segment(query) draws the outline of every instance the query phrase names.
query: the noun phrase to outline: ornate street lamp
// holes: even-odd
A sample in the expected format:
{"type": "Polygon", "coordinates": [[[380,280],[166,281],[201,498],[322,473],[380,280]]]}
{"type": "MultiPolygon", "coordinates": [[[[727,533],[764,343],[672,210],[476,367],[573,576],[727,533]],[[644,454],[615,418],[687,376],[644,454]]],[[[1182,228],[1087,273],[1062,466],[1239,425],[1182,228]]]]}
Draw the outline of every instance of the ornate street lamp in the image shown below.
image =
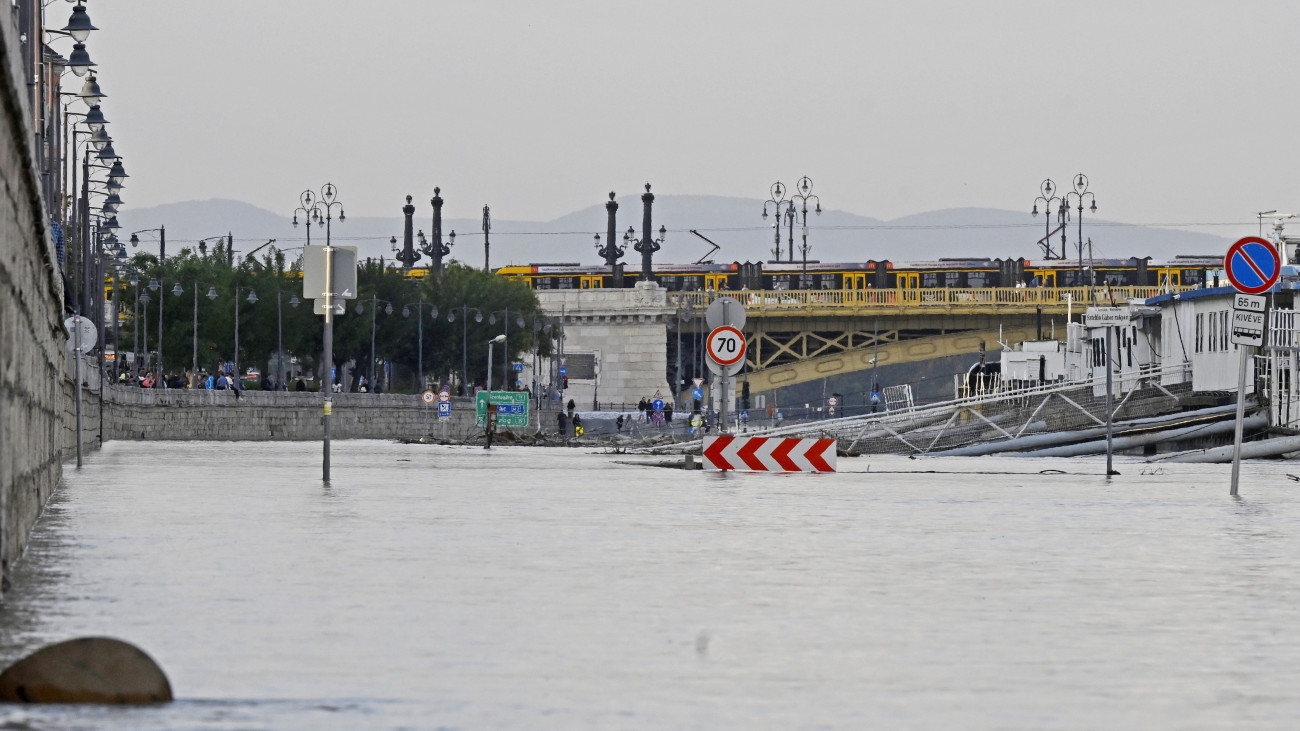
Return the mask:
{"type": "MultiPolygon", "coordinates": [[[[810,178],[803,176],[797,183],[797,192],[791,196],[791,205],[797,199],[801,204],[802,226],[802,239],[801,250],[803,262],[803,276],[806,280],[809,248],[807,241],[808,232],[807,219],[808,210],[806,205],[809,199],[815,200],[815,214],[820,216],[821,212],[819,197],[811,193],[813,184],[810,178]]],[[[787,210],[793,220],[793,209],[787,209],[787,210]]]]}
{"type": "Polygon", "coordinates": [[[455,231],[451,231],[447,242],[443,244],[442,229],[442,207],[444,202],[440,195],[440,188],[435,187],[434,195],[430,201],[433,211],[431,235],[432,239],[428,242],[421,238],[421,251],[432,260],[430,268],[435,274],[441,274],[444,270],[444,257],[449,255],[456,236],[455,231]]]}
{"type": "MultiPolygon", "coordinates": [[[[775,217],[774,226],[774,263],[779,263],[781,250],[780,241],[780,225],[783,214],[789,219],[792,215],[793,201],[784,199],[788,189],[779,180],[771,186],[771,197],[764,202],[762,217],[766,221],[768,217],[768,206],[772,204],[775,217]]],[[[793,262],[793,244],[791,236],[789,261],[793,262]]]]}
{"type": "Polygon", "coordinates": [[[1065,225],[1068,217],[1068,207],[1064,197],[1056,195],[1057,189],[1054,182],[1050,179],[1045,179],[1040,185],[1040,195],[1035,198],[1031,215],[1035,217],[1039,214],[1038,205],[1040,201],[1044,204],[1045,224],[1045,236],[1037,242],[1043,250],[1046,260],[1065,259],[1066,241],[1065,225]],[[1050,229],[1053,205],[1056,209],[1057,221],[1059,225],[1058,229],[1061,233],[1061,250],[1058,256],[1052,249],[1050,239],[1054,231],[1050,229]]]}
{"type": "Polygon", "coordinates": [[[652,261],[654,253],[660,250],[666,238],[666,229],[662,224],[658,231],[659,235],[658,239],[653,238],[652,227],[652,208],[654,196],[650,191],[652,186],[646,182],[645,187],[646,192],[641,197],[643,204],[643,233],[640,239],[636,238],[634,228],[630,227],[623,237],[625,245],[631,245],[634,250],[642,254],[642,266],[641,281],[653,281],[652,261]]]}
{"type": "MultiPolygon", "coordinates": [[[[1082,255],[1084,244],[1082,233],[1082,224],[1085,198],[1090,202],[1090,211],[1095,213],[1097,208],[1094,194],[1089,191],[1089,180],[1084,174],[1080,173],[1074,177],[1074,190],[1066,192],[1063,196],[1064,201],[1063,205],[1067,208],[1072,197],[1077,203],[1078,239],[1077,244],[1078,250],[1080,281],[1082,285],[1084,268],[1082,255]]],[[[1088,285],[1091,290],[1095,283],[1095,272],[1090,272],[1088,278],[1088,285]]]]}
{"type": "Polygon", "coordinates": [[[624,237],[624,246],[618,246],[615,238],[616,224],[616,213],[619,205],[615,200],[615,193],[611,191],[609,195],[609,200],[605,205],[607,212],[607,244],[602,249],[600,234],[595,235],[594,244],[598,253],[605,261],[606,265],[610,267],[614,287],[621,288],[623,284],[620,268],[618,261],[625,253],[629,237],[624,237]]]}

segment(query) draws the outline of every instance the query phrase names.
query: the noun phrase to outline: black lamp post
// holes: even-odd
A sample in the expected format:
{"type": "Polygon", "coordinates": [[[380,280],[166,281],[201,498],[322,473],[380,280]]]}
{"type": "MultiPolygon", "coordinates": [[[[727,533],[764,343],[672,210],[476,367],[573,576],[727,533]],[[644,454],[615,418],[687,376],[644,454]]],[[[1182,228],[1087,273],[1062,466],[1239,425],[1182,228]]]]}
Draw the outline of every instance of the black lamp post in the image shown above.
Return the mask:
{"type": "Polygon", "coordinates": [[[299,211],[304,214],[304,222],[306,226],[306,246],[311,246],[309,233],[314,222],[317,226],[323,226],[324,216],[318,204],[315,193],[310,190],[305,190],[300,196],[300,206],[294,209],[292,224],[295,228],[299,225],[298,216],[299,211]]]}
{"type": "Polygon", "coordinates": [[[397,253],[396,258],[402,263],[405,270],[409,271],[421,255],[414,247],[413,230],[413,216],[415,209],[412,203],[412,196],[406,195],[406,204],[402,209],[404,217],[404,227],[403,248],[397,253]]]}
{"type": "MultiPolygon", "coordinates": [[[[1095,213],[1097,209],[1094,193],[1089,192],[1089,180],[1084,174],[1080,173],[1075,176],[1074,183],[1074,190],[1066,192],[1062,197],[1063,201],[1062,206],[1067,209],[1072,196],[1077,203],[1078,241],[1077,240],[1080,280],[1082,285],[1084,268],[1082,254],[1084,246],[1082,234],[1082,223],[1085,198],[1090,202],[1090,211],[1095,213]]],[[[1091,273],[1088,279],[1088,285],[1091,290],[1094,284],[1095,273],[1091,273]]]]}
{"type": "Polygon", "coordinates": [[[155,232],[159,233],[159,262],[165,261],[165,226],[161,225],[155,229],[146,229],[134,232],[131,235],[129,241],[133,247],[138,246],[140,241],[138,234],[155,232]]]}
{"type": "MultiPolygon", "coordinates": [[[[468,396],[467,359],[467,333],[468,309],[475,309],[475,322],[480,324],[483,318],[483,313],[476,308],[469,307],[468,305],[463,305],[458,308],[462,310],[462,372],[461,395],[468,396]]],[[[456,318],[454,310],[448,313],[448,322],[454,322],[456,318]]]]}
{"type": "MultiPolygon", "coordinates": [[[[802,273],[806,279],[809,247],[807,241],[808,232],[807,217],[808,212],[807,203],[810,199],[815,201],[815,214],[819,216],[821,212],[819,196],[810,193],[814,185],[809,177],[803,176],[797,183],[797,192],[791,196],[791,204],[798,199],[800,203],[802,234],[801,252],[803,264],[802,273]]],[[[789,214],[793,220],[793,209],[789,209],[789,214]]]]}
{"type": "Polygon", "coordinates": [[[428,306],[431,318],[437,319],[438,313],[437,304],[424,302],[421,298],[418,302],[403,304],[402,317],[409,317],[411,313],[410,308],[415,307],[417,319],[417,332],[418,338],[417,349],[418,387],[422,390],[425,386],[425,382],[423,370],[423,309],[428,306]]]}
{"type": "MultiPolygon", "coordinates": [[[[768,208],[769,204],[773,206],[774,222],[774,243],[773,254],[775,263],[779,263],[781,259],[780,232],[780,225],[783,215],[792,220],[792,213],[793,201],[784,199],[788,189],[778,180],[771,188],[771,197],[764,204],[762,215],[763,221],[769,217],[768,208]]],[[[791,234],[789,261],[793,262],[793,246],[791,234]]]]}
{"type": "Polygon", "coordinates": [[[660,250],[666,238],[666,228],[661,225],[658,239],[653,238],[652,225],[652,208],[654,197],[650,191],[652,186],[648,183],[644,185],[646,191],[641,197],[643,204],[643,233],[640,239],[636,238],[634,228],[630,227],[623,237],[626,246],[630,244],[634,250],[642,254],[642,266],[641,281],[653,281],[652,261],[654,253],[660,250]]]}
{"type": "MultiPolygon", "coordinates": [[[[278,390],[287,390],[284,385],[285,379],[285,375],[284,354],[282,340],[282,298],[283,290],[277,290],[277,376],[278,380],[276,385],[278,390]]],[[[292,294],[289,303],[291,306],[296,308],[301,303],[296,294],[292,294]]],[[[215,297],[215,289],[211,292],[215,297]]]]}
{"type": "Polygon", "coordinates": [[[444,270],[444,257],[450,254],[451,248],[454,244],[455,234],[454,229],[450,234],[448,242],[444,245],[442,234],[442,207],[444,202],[440,195],[440,188],[435,187],[435,194],[430,202],[433,209],[432,230],[432,241],[421,241],[421,251],[432,259],[430,269],[436,274],[441,274],[444,270]]]}
{"type": "Polygon", "coordinates": [[[607,212],[607,244],[602,248],[599,234],[595,234],[595,247],[599,254],[610,268],[614,287],[622,287],[622,279],[620,275],[618,260],[625,254],[626,238],[624,247],[618,246],[616,240],[616,213],[619,205],[615,200],[615,192],[609,192],[609,200],[605,205],[607,212]]]}
{"type": "Polygon", "coordinates": [[[490,273],[489,240],[489,232],[491,227],[489,206],[485,205],[483,209],[482,228],[484,236],[484,244],[485,262],[484,273],[490,273]]]}
{"type": "MultiPolygon", "coordinates": [[[[374,392],[376,381],[375,379],[374,368],[376,360],[375,351],[375,347],[377,328],[377,320],[378,302],[384,302],[386,306],[384,309],[386,315],[391,315],[393,311],[393,307],[391,302],[386,300],[379,300],[376,295],[372,295],[372,303],[371,307],[372,317],[372,330],[369,367],[366,369],[369,382],[370,392],[374,392]]],[[[364,311],[364,304],[358,303],[355,307],[356,314],[362,314],[364,311]]]]}
{"type": "Polygon", "coordinates": [[[1057,189],[1054,182],[1050,179],[1045,179],[1040,185],[1041,194],[1035,198],[1031,215],[1035,217],[1039,214],[1038,205],[1040,201],[1044,204],[1045,224],[1045,236],[1038,242],[1048,260],[1065,258],[1066,244],[1065,224],[1068,217],[1068,207],[1064,197],[1056,195],[1057,189]],[[1061,250],[1058,256],[1051,247],[1050,238],[1053,232],[1050,227],[1054,205],[1056,209],[1057,220],[1061,234],[1061,250]]]}

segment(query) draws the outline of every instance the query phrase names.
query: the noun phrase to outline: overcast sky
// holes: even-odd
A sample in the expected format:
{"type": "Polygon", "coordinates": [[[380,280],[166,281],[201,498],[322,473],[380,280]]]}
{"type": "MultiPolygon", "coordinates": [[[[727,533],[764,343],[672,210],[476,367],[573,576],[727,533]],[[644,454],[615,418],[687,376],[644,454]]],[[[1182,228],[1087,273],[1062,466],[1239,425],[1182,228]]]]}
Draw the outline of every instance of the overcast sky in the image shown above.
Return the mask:
{"type": "MultiPolygon", "coordinates": [[[[435,184],[442,187],[447,216],[471,217],[487,202],[498,219],[547,220],[652,182],[656,193],[765,197],[771,184],[810,175],[825,207],[884,218],[965,205],[1028,211],[1045,176],[1064,184],[1078,171],[1089,175],[1102,218],[1134,223],[1252,222],[1256,210],[1300,208],[1300,108],[1294,51],[1300,4],[1293,2],[862,2],[639,2],[358,0],[91,0],[86,4],[97,27],[87,46],[99,68],[110,132],[131,176],[124,197],[129,208],[206,198],[233,198],[290,215],[301,189],[333,181],[350,215],[397,216],[405,194],[414,194],[424,216],[435,184]]],[[[61,27],[70,5],[50,3],[51,25],[61,27]]]]}

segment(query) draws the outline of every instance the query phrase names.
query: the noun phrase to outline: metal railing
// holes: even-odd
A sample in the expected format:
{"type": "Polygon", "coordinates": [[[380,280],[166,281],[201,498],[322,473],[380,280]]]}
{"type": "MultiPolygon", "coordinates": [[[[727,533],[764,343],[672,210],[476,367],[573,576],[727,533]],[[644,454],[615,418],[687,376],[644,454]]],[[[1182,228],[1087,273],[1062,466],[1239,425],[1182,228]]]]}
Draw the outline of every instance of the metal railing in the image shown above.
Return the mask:
{"type": "MultiPolygon", "coordinates": [[[[843,440],[850,449],[871,429],[903,432],[918,425],[939,424],[955,413],[969,409],[982,410],[998,404],[1011,404],[1021,407],[1031,405],[1034,398],[1051,396],[1062,397],[1062,401],[1087,416],[1091,423],[1104,424],[1105,411],[1100,407],[1100,398],[1090,395],[1097,383],[1091,378],[1079,381],[1057,381],[1002,387],[994,392],[973,394],[955,399],[921,405],[907,411],[889,411],[788,424],[764,426],[760,423],[751,422],[750,431],[761,431],[763,436],[808,437],[835,438],[843,440]],[[1082,396],[1064,397],[1071,392],[1088,395],[1087,402],[1082,396]]],[[[1115,374],[1114,382],[1115,393],[1131,394],[1145,384],[1168,394],[1159,384],[1165,375],[1177,375],[1190,382],[1190,363],[1180,363],[1166,368],[1152,368],[1115,374]]],[[[647,451],[689,451],[701,448],[702,440],[697,439],[670,445],[647,448],[647,451]]],[[[988,439],[1010,438],[1007,431],[996,431],[984,436],[988,439]]],[[[936,440],[927,446],[904,452],[925,453],[939,445],[936,440]]],[[[1129,399],[1119,398],[1114,408],[1117,412],[1129,399]]],[[[1027,423],[1037,416],[1036,411],[1028,417],[1027,423]]]]}
{"type": "Polygon", "coordinates": [[[1095,304],[1124,303],[1132,299],[1146,299],[1171,292],[1189,291],[1196,287],[1127,286],[1123,287],[1043,287],[966,289],[918,288],[810,290],[670,291],[667,298],[670,304],[686,307],[704,307],[719,296],[729,296],[739,300],[750,315],[810,308],[875,309],[893,309],[917,307],[1037,307],[1046,305],[1063,307],[1071,302],[1080,307],[1095,304]]]}
{"type": "Polygon", "coordinates": [[[1268,331],[1267,346],[1271,348],[1294,349],[1300,349],[1300,322],[1297,318],[1297,311],[1289,308],[1273,308],[1268,311],[1268,331]]]}

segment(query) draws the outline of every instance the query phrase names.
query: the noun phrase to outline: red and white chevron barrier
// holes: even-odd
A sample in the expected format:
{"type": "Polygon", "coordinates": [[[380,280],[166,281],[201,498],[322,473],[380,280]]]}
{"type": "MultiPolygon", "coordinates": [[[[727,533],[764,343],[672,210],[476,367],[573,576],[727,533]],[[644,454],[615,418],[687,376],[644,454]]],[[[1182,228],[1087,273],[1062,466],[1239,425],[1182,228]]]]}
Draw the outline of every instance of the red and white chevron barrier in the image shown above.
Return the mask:
{"type": "Polygon", "coordinates": [[[704,437],[703,457],[705,469],[714,470],[785,472],[836,472],[836,441],[832,439],[809,439],[724,436],[704,437]]]}

